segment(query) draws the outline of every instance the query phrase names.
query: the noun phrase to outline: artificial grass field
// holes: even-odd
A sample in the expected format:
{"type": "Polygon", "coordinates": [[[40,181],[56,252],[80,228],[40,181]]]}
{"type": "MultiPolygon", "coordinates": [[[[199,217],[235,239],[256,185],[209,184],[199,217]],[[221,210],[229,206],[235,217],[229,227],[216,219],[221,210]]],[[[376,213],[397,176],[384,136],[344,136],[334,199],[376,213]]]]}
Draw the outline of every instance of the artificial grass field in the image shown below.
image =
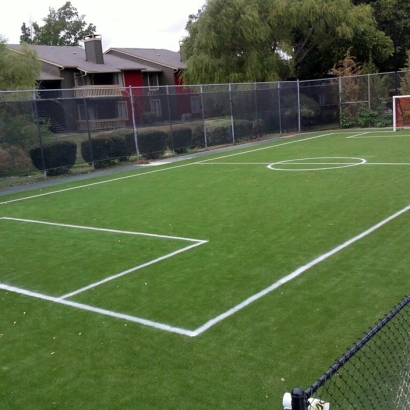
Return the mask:
{"type": "Polygon", "coordinates": [[[133,172],[0,197],[0,409],[282,409],[282,395],[295,387],[307,388],[359,338],[410,291],[409,263],[410,205],[410,131],[353,130],[348,132],[325,132],[294,137],[162,165],[138,168],[133,172]]]}

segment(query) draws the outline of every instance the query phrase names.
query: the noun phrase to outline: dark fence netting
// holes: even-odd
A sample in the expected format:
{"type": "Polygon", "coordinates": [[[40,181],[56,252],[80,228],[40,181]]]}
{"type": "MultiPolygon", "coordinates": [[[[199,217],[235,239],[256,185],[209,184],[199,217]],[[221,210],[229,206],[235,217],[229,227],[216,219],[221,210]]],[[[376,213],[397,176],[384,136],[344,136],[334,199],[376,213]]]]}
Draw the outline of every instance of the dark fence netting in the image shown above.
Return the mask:
{"type": "Polygon", "coordinates": [[[51,176],[69,173],[81,173],[122,163],[148,161],[186,153],[211,147],[269,138],[297,132],[345,127],[392,126],[392,95],[399,94],[400,72],[306,81],[260,83],[143,87],[98,86],[82,86],[71,89],[56,89],[8,92],[0,92],[0,178],[29,175],[51,176]]]}
{"type": "Polygon", "coordinates": [[[408,410],[410,406],[410,295],[405,298],[350,349],[314,383],[306,390],[295,388],[291,394],[287,393],[284,398],[284,408],[295,410],[320,409],[325,410],[375,409],[408,410]]]}

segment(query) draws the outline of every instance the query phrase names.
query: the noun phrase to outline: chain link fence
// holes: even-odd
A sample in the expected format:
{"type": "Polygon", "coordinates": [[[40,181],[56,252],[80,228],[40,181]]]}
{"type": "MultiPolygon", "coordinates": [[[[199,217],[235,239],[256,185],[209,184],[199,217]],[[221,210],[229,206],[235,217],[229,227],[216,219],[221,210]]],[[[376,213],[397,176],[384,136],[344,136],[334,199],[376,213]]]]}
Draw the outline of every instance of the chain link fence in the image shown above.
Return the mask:
{"type": "Polygon", "coordinates": [[[363,337],[350,349],[314,383],[304,391],[298,388],[294,389],[291,394],[285,395],[284,408],[295,410],[331,409],[336,410],[363,409],[387,409],[408,410],[410,406],[410,295],[408,295],[363,337]]]}
{"type": "Polygon", "coordinates": [[[0,92],[0,178],[38,173],[48,176],[66,173],[80,173],[121,163],[146,161],[218,146],[304,131],[356,126],[363,127],[392,125],[392,95],[398,93],[397,86],[401,72],[308,81],[297,81],[266,83],[226,84],[189,86],[128,87],[108,86],[77,87],[73,89],[54,89],[12,92],[0,92]]]}

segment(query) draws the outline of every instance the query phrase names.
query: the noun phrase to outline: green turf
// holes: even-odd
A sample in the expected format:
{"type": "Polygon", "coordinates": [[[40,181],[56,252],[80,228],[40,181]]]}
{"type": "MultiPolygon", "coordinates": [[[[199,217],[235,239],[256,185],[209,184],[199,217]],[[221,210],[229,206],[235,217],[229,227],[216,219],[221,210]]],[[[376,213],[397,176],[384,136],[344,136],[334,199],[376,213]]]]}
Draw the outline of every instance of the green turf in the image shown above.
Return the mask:
{"type": "MultiPolygon", "coordinates": [[[[110,176],[0,198],[0,216],[72,225],[203,240],[208,242],[69,298],[73,302],[192,331],[313,260],[339,246],[410,204],[408,185],[410,173],[410,135],[404,132],[392,133],[373,131],[355,138],[345,138],[362,132],[324,133],[282,139],[273,142],[110,176]],[[353,157],[368,161],[365,165],[346,167],[353,157]],[[280,171],[266,168],[271,163],[280,171]]],[[[273,409],[281,409],[282,394],[297,386],[307,388],[364,332],[410,292],[408,238],[410,231],[410,214],[405,213],[390,222],[195,337],[184,336],[121,319],[0,289],[0,409],[273,409]]],[[[0,219],[1,235],[0,277],[2,283],[55,298],[193,244],[179,239],[140,236],[0,219]]]]}

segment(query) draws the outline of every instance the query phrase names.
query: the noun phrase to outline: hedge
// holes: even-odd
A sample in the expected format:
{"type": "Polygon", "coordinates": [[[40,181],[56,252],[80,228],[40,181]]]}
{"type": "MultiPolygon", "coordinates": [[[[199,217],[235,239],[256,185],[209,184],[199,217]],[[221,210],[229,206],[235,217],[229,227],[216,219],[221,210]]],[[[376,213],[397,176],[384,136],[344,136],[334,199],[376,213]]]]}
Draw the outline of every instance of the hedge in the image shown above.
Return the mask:
{"type": "Polygon", "coordinates": [[[172,134],[168,137],[168,146],[174,151],[178,154],[186,153],[188,149],[193,146],[193,139],[192,132],[191,128],[186,127],[183,128],[172,130],[172,134]]]}
{"type": "MultiPolygon", "coordinates": [[[[157,159],[164,155],[167,145],[168,134],[166,132],[158,130],[152,130],[150,131],[143,131],[138,133],[138,145],[139,153],[147,159],[157,159]]],[[[134,136],[132,133],[132,139],[134,136]]],[[[129,134],[127,137],[130,138],[129,134]]]]}
{"type": "Polygon", "coordinates": [[[77,145],[74,141],[54,141],[43,144],[42,148],[38,147],[32,148],[29,152],[32,163],[38,170],[45,171],[48,176],[59,175],[69,172],[69,169],[76,163],[77,145]],[[44,155],[44,167],[43,165],[42,150],[44,155]]]}
{"type": "Polygon", "coordinates": [[[93,137],[89,140],[82,141],[81,150],[82,158],[91,165],[94,161],[94,168],[101,168],[113,165],[120,161],[127,161],[132,154],[133,154],[132,149],[126,137],[118,135],[102,134],[93,137]],[[92,155],[91,153],[90,144],[92,147],[92,155]]]}

